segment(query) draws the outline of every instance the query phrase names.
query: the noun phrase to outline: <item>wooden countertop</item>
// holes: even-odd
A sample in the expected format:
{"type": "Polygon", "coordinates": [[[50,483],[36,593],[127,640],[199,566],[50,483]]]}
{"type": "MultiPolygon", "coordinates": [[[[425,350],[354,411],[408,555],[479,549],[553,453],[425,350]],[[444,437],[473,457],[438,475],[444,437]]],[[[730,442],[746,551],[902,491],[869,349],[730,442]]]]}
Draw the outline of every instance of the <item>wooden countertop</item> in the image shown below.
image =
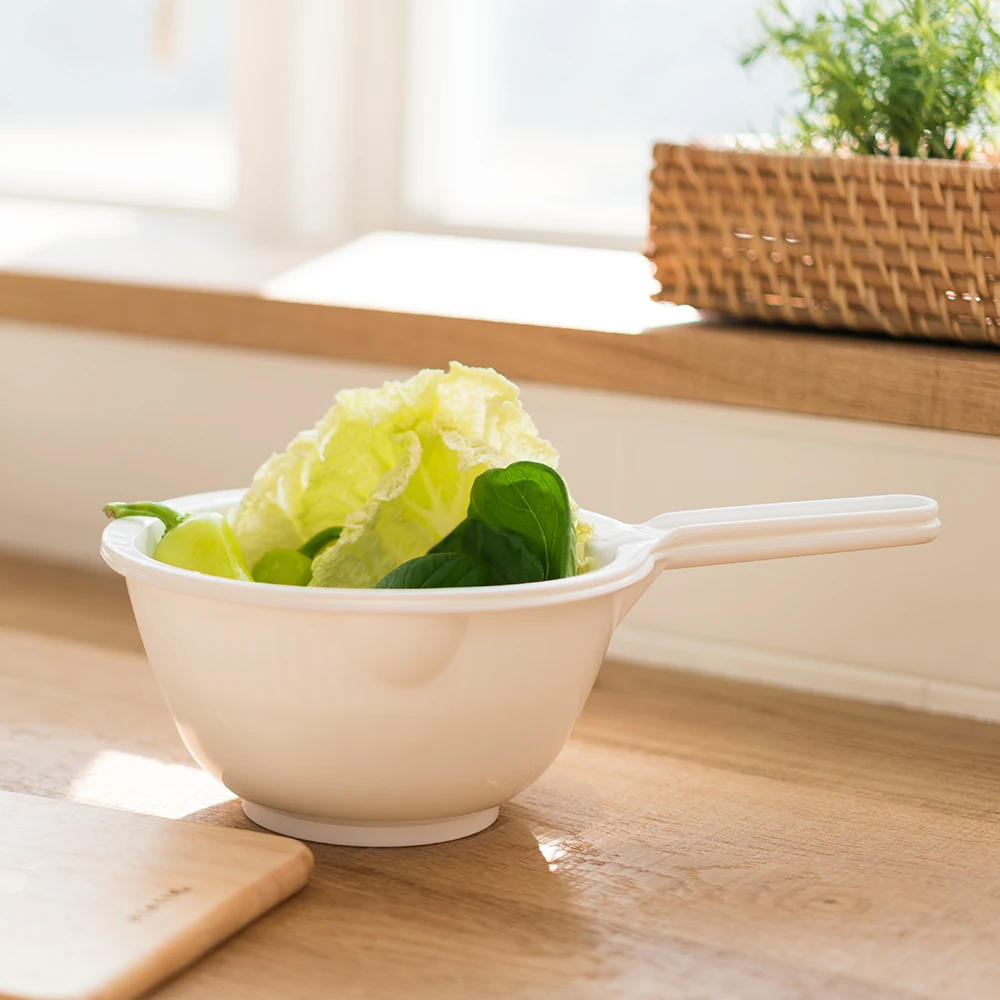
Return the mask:
{"type": "MultiPolygon", "coordinates": [[[[607,666],[565,751],[543,779],[504,808],[491,830],[453,844],[393,851],[315,847],[316,872],[307,889],[154,994],[167,1000],[361,997],[718,998],[781,1000],[994,998],[1000,971],[1000,729],[989,725],[662,672],[607,666]]],[[[0,787],[236,826],[249,826],[238,807],[190,765],[141,654],[118,581],[6,559],[0,568],[0,787]],[[86,584],[86,604],[70,614],[64,604],[86,584]]]]}
{"type": "MultiPolygon", "coordinates": [[[[0,318],[152,337],[416,367],[444,367],[451,359],[493,367],[512,378],[683,399],[1000,435],[1000,349],[893,342],[887,339],[728,324],[680,307],[650,302],[651,280],[647,262],[637,253],[380,232],[282,270],[269,259],[246,264],[247,280],[237,280],[231,246],[208,252],[201,243],[191,249],[173,231],[130,241],[115,235],[124,223],[117,216],[102,229],[86,215],[87,239],[65,239],[69,249],[6,255],[0,238],[0,318]]],[[[20,224],[33,239],[39,224],[21,210],[20,224]]],[[[7,216],[0,201],[0,227],[7,216]]]]}

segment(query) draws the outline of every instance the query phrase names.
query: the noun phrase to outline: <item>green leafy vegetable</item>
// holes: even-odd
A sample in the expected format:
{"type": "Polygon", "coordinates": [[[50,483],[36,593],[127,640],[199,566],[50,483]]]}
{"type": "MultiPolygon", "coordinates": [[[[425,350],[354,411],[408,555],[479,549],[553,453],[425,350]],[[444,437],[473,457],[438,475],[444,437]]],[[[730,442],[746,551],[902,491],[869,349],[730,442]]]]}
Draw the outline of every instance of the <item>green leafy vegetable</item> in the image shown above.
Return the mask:
{"type": "Polygon", "coordinates": [[[522,537],[515,532],[491,526],[479,520],[468,518],[440,542],[430,550],[429,554],[444,553],[461,553],[490,565],[495,571],[500,584],[513,584],[535,582],[545,579],[543,568],[522,537]]]}
{"type": "Polygon", "coordinates": [[[845,148],[861,154],[956,159],[970,156],[974,148],[992,144],[999,120],[997,98],[1000,89],[1000,39],[989,0],[839,0],[807,18],[793,16],[784,0],[775,0],[770,11],[759,14],[764,38],[741,57],[746,66],[766,55],[777,55],[797,70],[806,105],[795,117],[799,141],[807,147],[845,148]]]}
{"type": "Polygon", "coordinates": [[[518,584],[575,575],[577,567],[574,519],[568,492],[559,474],[544,464],[526,461],[481,473],[473,483],[467,518],[423,556],[409,561],[382,578],[376,587],[401,589],[518,584]]]}
{"type": "Polygon", "coordinates": [[[413,589],[469,587],[494,585],[502,582],[487,563],[459,552],[439,552],[422,556],[404,563],[392,571],[376,584],[376,589],[413,589]]]}
{"type": "Polygon", "coordinates": [[[520,461],[501,469],[492,469],[480,475],[473,484],[469,507],[469,518],[481,521],[494,528],[506,529],[519,535],[540,564],[545,579],[550,580],[574,575],[576,571],[576,539],[569,496],[562,478],[551,468],[536,462],[520,461]]]}
{"type": "Polygon", "coordinates": [[[491,369],[468,368],[454,362],[448,371],[425,370],[405,382],[390,382],[379,388],[340,391],[332,408],[312,430],[299,435],[282,454],[273,456],[259,471],[236,513],[233,526],[242,549],[252,564],[271,548],[297,548],[327,525],[344,525],[341,537],[315,555],[310,586],[370,587],[396,567],[427,552],[465,517],[473,481],[482,472],[523,458],[555,465],[557,453],[539,434],[519,401],[517,387],[491,369]]]}

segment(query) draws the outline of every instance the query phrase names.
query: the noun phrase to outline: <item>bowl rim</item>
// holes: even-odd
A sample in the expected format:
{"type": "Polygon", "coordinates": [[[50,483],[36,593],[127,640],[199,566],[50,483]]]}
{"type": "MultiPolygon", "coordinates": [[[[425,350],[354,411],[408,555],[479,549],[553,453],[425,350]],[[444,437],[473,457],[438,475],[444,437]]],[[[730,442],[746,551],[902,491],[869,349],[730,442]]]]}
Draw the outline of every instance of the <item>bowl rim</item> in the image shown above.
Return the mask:
{"type": "MultiPolygon", "coordinates": [[[[102,533],[100,552],[105,562],[129,582],[136,581],[181,594],[237,604],[326,613],[332,612],[418,614],[509,610],[553,605],[594,598],[623,590],[647,578],[655,570],[651,552],[653,538],[645,539],[632,527],[636,540],[622,543],[608,564],[575,577],[515,585],[419,590],[380,590],[356,588],[330,588],[269,585],[210,576],[159,562],[139,549],[139,542],[156,519],[135,517],[108,522],[102,533]]],[[[246,490],[234,489],[186,495],[161,501],[182,512],[225,511],[238,503],[246,490]]],[[[603,514],[581,510],[582,517],[625,529],[629,527],[603,514]]]]}

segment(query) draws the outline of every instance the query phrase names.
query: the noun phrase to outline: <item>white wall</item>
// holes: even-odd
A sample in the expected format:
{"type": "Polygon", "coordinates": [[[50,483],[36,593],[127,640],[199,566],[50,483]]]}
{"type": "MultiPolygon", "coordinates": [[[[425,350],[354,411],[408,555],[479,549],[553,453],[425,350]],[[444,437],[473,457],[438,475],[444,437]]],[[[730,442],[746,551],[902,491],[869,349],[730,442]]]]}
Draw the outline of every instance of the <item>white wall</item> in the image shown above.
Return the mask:
{"type": "MultiPolygon", "coordinates": [[[[616,633],[614,652],[653,664],[672,665],[1000,720],[1000,658],[994,582],[1000,562],[1000,537],[994,512],[1000,492],[1000,439],[527,384],[523,400],[542,431],[563,452],[562,471],[580,504],[634,522],[668,509],[870,493],[909,492],[929,494],[941,501],[943,533],[933,546],[665,573],[616,633]]],[[[394,367],[285,357],[239,350],[173,344],[7,323],[0,325],[0,544],[96,564],[102,504],[111,499],[167,496],[246,484],[261,461],[325,411],[337,389],[411,374],[394,367]]]]}

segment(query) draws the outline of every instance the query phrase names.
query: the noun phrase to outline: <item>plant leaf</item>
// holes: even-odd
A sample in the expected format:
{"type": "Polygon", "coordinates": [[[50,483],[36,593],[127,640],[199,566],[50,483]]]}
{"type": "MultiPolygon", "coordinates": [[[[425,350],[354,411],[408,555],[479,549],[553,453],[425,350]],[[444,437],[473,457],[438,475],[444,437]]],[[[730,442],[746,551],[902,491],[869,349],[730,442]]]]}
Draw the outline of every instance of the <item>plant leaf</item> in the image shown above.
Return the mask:
{"type": "Polygon", "coordinates": [[[556,451],[542,439],[520,403],[517,387],[493,371],[453,364],[448,371],[424,370],[405,382],[390,382],[379,388],[340,391],[332,408],[313,429],[297,436],[282,455],[273,456],[258,472],[234,516],[233,525],[246,558],[252,562],[274,547],[297,548],[329,525],[343,526],[342,536],[315,555],[312,586],[369,587],[406,560],[422,555],[466,516],[472,482],[481,471],[520,459],[556,463],[556,451]]]}
{"type": "Polygon", "coordinates": [[[397,567],[376,583],[376,589],[420,589],[489,586],[505,582],[498,579],[495,572],[489,564],[459,552],[434,552],[408,561],[397,567]]]}
{"type": "Polygon", "coordinates": [[[464,554],[483,562],[492,567],[502,584],[518,584],[545,580],[544,568],[520,535],[507,529],[494,527],[474,518],[468,518],[430,550],[429,554],[447,552],[464,554]]]}
{"type": "Polygon", "coordinates": [[[1000,114],[1000,37],[991,0],[828,0],[810,17],[797,18],[783,0],[773,0],[769,11],[760,13],[761,39],[742,54],[745,67],[770,54],[786,60],[797,72],[804,103],[794,116],[802,144],[808,148],[847,149],[866,154],[951,158],[968,157],[973,144],[981,148],[993,147],[1000,114]]]}
{"type": "Polygon", "coordinates": [[[575,554],[576,540],[568,492],[562,478],[550,467],[537,462],[519,461],[504,468],[488,470],[477,477],[472,487],[469,508],[469,517],[493,527],[507,530],[519,535],[541,566],[545,579],[550,580],[574,575],[576,570],[575,554]]]}

